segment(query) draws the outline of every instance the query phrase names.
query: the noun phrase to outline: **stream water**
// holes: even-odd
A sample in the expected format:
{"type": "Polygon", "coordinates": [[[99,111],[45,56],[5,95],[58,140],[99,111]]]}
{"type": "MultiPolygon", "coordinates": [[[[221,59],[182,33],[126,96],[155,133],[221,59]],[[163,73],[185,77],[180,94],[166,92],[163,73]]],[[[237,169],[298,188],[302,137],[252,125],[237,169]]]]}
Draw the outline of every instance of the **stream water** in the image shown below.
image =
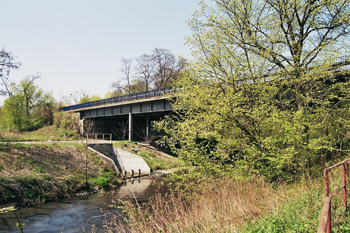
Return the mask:
{"type": "MultiPolygon", "coordinates": [[[[159,180],[141,179],[109,191],[105,194],[102,195],[96,194],[85,196],[74,197],[69,199],[64,199],[53,202],[49,202],[31,207],[27,208],[22,208],[15,212],[20,219],[21,223],[25,223],[23,230],[24,233],[34,233],[67,232],[71,233],[90,232],[94,223],[95,229],[102,230],[105,217],[101,215],[110,212],[118,211],[107,206],[112,204],[112,200],[123,199],[136,199],[140,202],[148,201],[151,196],[154,195],[155,191],[158,186],[159,180]]],[[[20,232],[16,227],[17,222],[15,216],[11,213],[7,213],[3,214],[0,214],[0,233],[15,232],[20,232]]]]}

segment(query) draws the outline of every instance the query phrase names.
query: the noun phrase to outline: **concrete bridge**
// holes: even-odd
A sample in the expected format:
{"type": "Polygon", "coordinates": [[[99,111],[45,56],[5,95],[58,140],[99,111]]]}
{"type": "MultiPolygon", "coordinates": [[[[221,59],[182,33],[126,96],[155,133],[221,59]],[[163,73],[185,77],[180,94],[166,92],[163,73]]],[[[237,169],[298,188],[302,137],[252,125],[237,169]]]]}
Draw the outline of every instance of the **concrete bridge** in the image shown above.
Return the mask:
{"type": "Polygon", "coordinates": [[[94,124],[94,132],[113,135],[113,139],[119,140],[123,140],[127,139],[131,141],[136,140],[144,140],[149,138],[150,134],[150,122],[160,119],[172,111],[171,100],[176,97],[171,94],[175,91],[171,89],[166,89],[162,90],[156,90],[111,98],[87,103],[69,106],[62,108],[65,111],[79,113],[82,125],[88,120],[93,120],[94,124]]]}

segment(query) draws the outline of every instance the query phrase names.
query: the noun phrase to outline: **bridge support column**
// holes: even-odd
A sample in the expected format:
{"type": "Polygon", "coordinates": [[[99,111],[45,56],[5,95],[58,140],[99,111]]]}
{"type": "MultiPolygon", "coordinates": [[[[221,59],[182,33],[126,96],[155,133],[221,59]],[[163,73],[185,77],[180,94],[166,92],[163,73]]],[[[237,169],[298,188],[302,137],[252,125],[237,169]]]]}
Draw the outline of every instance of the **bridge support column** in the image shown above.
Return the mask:
{"type": "Polygon", "coordinates": [[[133,117],[131,113],[129,113],[129,141],[132,141],[133,137],[132,138],[133,132],[133,117]]]}
{"type": "Polygon", "coordinates": [[[149,138],[149,127],[150,129],[149,125],[150,121],[149,123],[149,116],[146,116],[146,140],[150,139],[149,138]]]}

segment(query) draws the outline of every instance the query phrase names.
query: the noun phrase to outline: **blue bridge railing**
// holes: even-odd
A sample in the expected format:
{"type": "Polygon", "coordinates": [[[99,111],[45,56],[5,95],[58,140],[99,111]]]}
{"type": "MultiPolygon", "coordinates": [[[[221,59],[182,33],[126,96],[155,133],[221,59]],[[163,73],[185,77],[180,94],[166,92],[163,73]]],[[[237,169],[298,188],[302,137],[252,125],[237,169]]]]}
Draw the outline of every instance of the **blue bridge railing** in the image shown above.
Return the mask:
{"type": "Polygon", "coordinates": [[[62,110],[65,111],[73,110],[83,108],[91,107],[110,104],[123,102],[141,99],[145,99],[160,96],[162,96],[169,93],[174,93],[175,91],[174,89],[166,88],[164,89],[158,90],[154,90],[137,93],[132,94],[130,95],[126,95],[115,97],[104,99],[98,100],[96,101],[79,104],[63,107],[62,110]]]}

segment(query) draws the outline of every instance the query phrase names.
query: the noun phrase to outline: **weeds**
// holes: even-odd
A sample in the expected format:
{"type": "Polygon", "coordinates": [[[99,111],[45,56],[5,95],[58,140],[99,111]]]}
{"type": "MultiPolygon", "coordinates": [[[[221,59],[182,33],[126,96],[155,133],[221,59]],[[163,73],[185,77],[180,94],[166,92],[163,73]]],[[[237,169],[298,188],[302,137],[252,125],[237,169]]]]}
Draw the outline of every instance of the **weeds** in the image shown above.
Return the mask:
{"type": "Polygon", "coordinates": [[[185,184],[174,186],[167,195],[163,196],[158,192],[149,203],[141,206],[127,203],[123,206],[126,217],[118,222],[126,221],[128,225],[119,226],[111,223],[109,227],[127,232],[237,232],[243,224],[249,220],[256,219],[263,213],[269,212],[274,210],[278,204],[284,200],[284,193],[278,193],[272,187],[261,180],[255,179],[241,181],[225,178],[221,180],[213,179],[189,182],[185,184]],[[198,185],[201,188],[197,190],[198,185]]]}
{"type": "Polygon", "coordinates": [[[99,189],[103,189],[107,188],[110,184],[116,185],[117,183],[116,177],[116,173],[113,171],[107,171],[109,172],[104,172],[101,176],[94,178],[91,179],[91,184],[95,186],[98,186],[99,189]]]}
{"type": "MultiPolygon", "coordinates": [[[[239,180],[231,178],[203,178],[199,180],[185,178],[184,182],[174,185],[166,195],[161,195],[159,191],[148,204],[140,205],[129,202],[121,202],[125,216],[117,216],[107,225],[108,229],[114,229],[110,232],[230,232],[315,232],[317,227],[324,194],[323,179],[302,180],[296,184],[273,186],[258,178],[246,178],[239,180]]],[[[343,218],[341,224],[333,228],[333,232],[348,232],[346,221],[350,220],[348,216],[343,218]]]]}
{"type": "MultiPolygon", "coordinates": [[[[84,146],[81,144],[66,143],[54,144],[21,144],[0,144],[0,206],[10,203],[22,206],[34,205],[34,204],[65,197],[73,195],[84,188],[85,172],[85,161],[84,146]]],[[[102,173],[106,166],[97,161],[94,154],[89,152],[87,164],[89,169],[89,177],[97,177],[101,176],[110,180],[107,184],[117,182],[110,178],[113,174],[109,172],[102,173]]]]}

